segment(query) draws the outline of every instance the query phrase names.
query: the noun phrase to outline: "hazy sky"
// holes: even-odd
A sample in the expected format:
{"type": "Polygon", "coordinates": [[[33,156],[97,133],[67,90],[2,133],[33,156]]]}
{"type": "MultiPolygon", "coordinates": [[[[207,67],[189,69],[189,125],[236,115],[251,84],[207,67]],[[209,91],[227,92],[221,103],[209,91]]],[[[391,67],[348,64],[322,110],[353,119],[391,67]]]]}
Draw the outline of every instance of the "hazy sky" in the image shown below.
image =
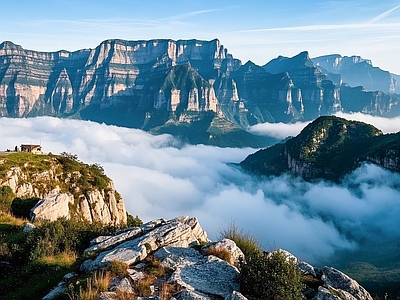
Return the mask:
{"type": "MultiPolygon", "coordinates": [[[[324,182],[309,183],[289,176],[259,179],[244,173],[230,164],[239,162],[257,149],[245,148],[223,148],[200,145],[183,145],[169,135],[154,136],[139,130],[106,125],[85,121],[41,117],[25,119],[0,118],[0,149],[5,150],[24,143],[41,143],[44,150],[57,154],[65,151],[76,155],[85,163],[98,163],[104,166],[107,175],[113,179],[116,188],[124,198],[128,212],[147,221],[157,218],[169,219],[182,215],[196,216],[211,239],[215,240],[219,231],[233,221],[246,232],[258,237],[265,249],[283,248],[311,263],[329,263],[328,259],[336,250],[357,249],[369,241],[378,246],[385,242],[400,239],[400,175],[391,173],[373,165],[366,165],[357,170],[340,185],[324,182]]],[[[383,119],[357,114],[341,116],[351,119],[367,120],[385,132],[399,131],[400,119],[383,119]]],[[[277,124],[273,127],[261,127],[256,130],[281,138],[285,135],[297,135],[305,123],[290,124],[277,124]]],[[[392,252],[393,258],[399,252],[392,252]]]]}
{"type": "Polygon", "coordinates": [[[311,57],[336,53],[344,56],[359,55],[367,59],[371,59],[374,65],[394,73],[400,74],[400,1],[388,0],[383,1],[361,0],[326,1],[300,1],[296,0],[278,1],[262,0],[256,1],[220,0],[155,1],[131,0],[96,1],[80,0],[21,0],[2,2],[2,16],[0,20],[0,39],[12,41],[28,49],[47,51],[67,50],[72,51],[82,48],[95,48],[103,39],[118,38],[130,40],[166,38],[171,39],[196,39],[209,40],[218,38],[234,57],[241,59],[244,63],[249,60],[261,65],[280,55],[293,56],[304,50],[309,51],[311,57]]]}

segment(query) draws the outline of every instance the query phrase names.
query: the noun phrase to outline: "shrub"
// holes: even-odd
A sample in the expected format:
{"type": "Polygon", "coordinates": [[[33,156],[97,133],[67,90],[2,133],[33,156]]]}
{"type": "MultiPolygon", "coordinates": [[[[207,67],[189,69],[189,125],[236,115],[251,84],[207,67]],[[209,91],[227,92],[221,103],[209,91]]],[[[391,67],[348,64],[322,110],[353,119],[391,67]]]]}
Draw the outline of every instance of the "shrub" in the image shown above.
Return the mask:
{"type": "Polygon", "coordinates": [[[132,215],[128,214],[127,215],[127,227],[138,227],[142,225],[143,223],[142,221],[138,216],[134,217],[132,215]]]}
{"type": "Polygon", "coordinates": [[[238,228],[235,223],[232,222],[226,229],[221,230],[220,235],[220,239],[226,238],[234,241],[236,244],[242,251],[245,257],[253,255],[262,252],[260,243],[257,238],[247,233],[243,233],[243,230],[238,228]]]}
{"type": "Polygon", "coordinates": [[[23,250],[26,260],[34,260],[46,256],[56,255],[65,251],[70,251],[78,254],[88,247],[90,240],[100,235],[107,235],[114,231],[113,228],[105,227],[100,224],[87,222],[73,219],[68,221],[66,218],[61,218],[53,222],[44,221],[40,227],[36,227],[32,232],[26,235],[24,243],[21,245],[24,250],[23,250]]]}
{"type": "Polygon", "coordinates": [[[298,270],[295,262],[287,261],[285,256],[279,251],[276,251],[269,255],[265,253],[255,253],[246,258],[246,263],[243,264],[241,268],[241,280],[240,284],[242,293],[250,299],[257,299],[274,300],[278,299],[293,300],[302,299],[302,290],[304,289],[304,285],[302,281],[302,273],[298,270]]]}
{"type": "Polygon", "coordinates": [[[4,212],[10,212],[11,203],[15,196],[12,190],[9,186],[1,186],[0,189],[0,210],[4,212]]]}
{"type": "Polygon", "coordinates": [[[22,218],[30,219],[30,212],[33,207],[39,202],[40,198],[30,198],[26,199],[16,198],[12,201],[11,206],[11,212],[15,217],[22,218]]]}

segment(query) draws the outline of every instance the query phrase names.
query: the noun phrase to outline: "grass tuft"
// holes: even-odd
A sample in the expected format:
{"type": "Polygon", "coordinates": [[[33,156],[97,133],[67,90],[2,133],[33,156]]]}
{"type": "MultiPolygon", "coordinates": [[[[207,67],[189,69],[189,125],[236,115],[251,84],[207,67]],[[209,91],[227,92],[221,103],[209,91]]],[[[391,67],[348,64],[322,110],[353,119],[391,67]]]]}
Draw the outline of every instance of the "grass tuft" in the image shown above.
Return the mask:
{"type": "Polygon", "coordinates": [[[220,247],[221,248],[214,247],[216,246],[212,246],[208,248],[205,250],[206,255],[213,255],[227,262],[232,265],[234,265],[234,261],[232,255],[228,249],[220,247]]]}
{"type": "Polygon", "coordinates": [[[228,225],[228,227],[221,230],[219,238],[222,239],[226,238],[227,239],[233,240],[236,244],[242,251],[244,253],[245,257],[262,252],[261,245],[257,238],[248,233],[244,233],[243,230],[238,228],[236,224],[233,222],[228,225]]]}

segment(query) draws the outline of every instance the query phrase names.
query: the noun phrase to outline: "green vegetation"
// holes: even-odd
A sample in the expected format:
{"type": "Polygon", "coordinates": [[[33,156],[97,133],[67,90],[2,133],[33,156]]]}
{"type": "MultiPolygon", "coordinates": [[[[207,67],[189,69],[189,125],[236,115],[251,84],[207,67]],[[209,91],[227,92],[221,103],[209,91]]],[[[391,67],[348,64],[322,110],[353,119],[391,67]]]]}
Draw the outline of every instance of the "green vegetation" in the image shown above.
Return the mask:
{"type": "Polygon", "coordinates": [[[42,296],[46,293],[67,273],[71,271],[78,271],[79,261],[81,261],[83,250],[89,246],[89,241],[97,236],[110,234],[116,230],[111,227],[106,227],[100,224],[92,224],[83,222],[79,220],[67,220],[64,218],[53,222],[44,222],[40,224],[30,233],[22,233],[22,226],[1,223],[0,246],[0,259],[7,262],[12,267],[0,276],[0,295],[6,295],[11,299],[19,298],[15,295],[31,294],[33,298],[42,296]]]}
{"type": "Polygon", "coordinates": [[[40,198],[35,197],[26,199],[22,199],[18,197],[13,200],[11,204],[11,213],[16,217],[21,218],[30,219],[30,212],[33,207],[39,202],[40,198]]]}
{"type": "MultiPolygon", "coordinates": [[[[69,272],[79,273],[79,266],[84,259],[83,252],[89,245],[90,240],[101,235],[111,235],[117,228],[97,223],[90,223],[73,216],[71,219],[61,218],[53,222],[45,221],[35,222],[35,227],[30,233],[24,233],[23,229],[29,217],[30,209],[38,202],[39,198],[16,198],[9,186],[2,186],[0,190],[0,260],[2,269],[0,273],[0,299],[25,299],[28,294],[30,299],[40,299],[46,294],[69,272]]],[[[97,164],[89,165],[79,162],[76,155],[65,153],[58,155],[36,155],[29,153],[15,152],[0,156],[0,178],[4,178],[6,174],[16,173],[22,172],[28,178],[19,181],[31,183],[33,188],[42,191],[47,191],[58,185],[63,192],[77,193],[81,194],[91,189],[108,189],[109,180],[101,166],[97,164]],[[50,171],[53,176],[47,176],[50,171]]],[[[109,272],[121,275],[126,271],[127,265],[111,264],[109,272]]],[[[142,222],[139,217],[129,216],[131,226],[139,226],[142,222]]],[[[94,285],[98,278],[88,284],[94,285]]],[[[116,192],[116,198],[120,197],[116,192]]]]}
{"type": "Polygon", "coordinates": [[[143,223],[142,221],[138,216],[134,217],[132,215],[128,214],[127,215],[127,227],[140,227],[143,223]]]}
{"type": "Polygon", "coordinates": [[[269,254],[263,253],[255,253],[245,258],[247,262],[243,264],[241,268],[241,292],[250,299],[254,299],[273,300],[277,299],[294,300],[302,299],[303,297],[302,292],[304,288],[302,273],[297,269],[297,265],[295,262],[289,261],[286,258],[280,251],[276,251],[269,254]]]}
{"type": "Polygon", "coordinates": [[[0,210],[4,212],[6,212],[10,211],[11,204],[15,196],[12,190],[9,186],[1,186],[0,189],[0,210]]]}
{"type": "Polygon", "coordinates": [[[325,116],[319,118],[304,128],[299,135],[288,140],[283,144],[279,144],[257,152],[247,157],[241,164],[243,168],[259,175],[279,175],[291,171],[288,161],[288,155],[300,165],[308,169],[303,172],[296,170],[307,180],[323,178],[337,182],[341,180],[344,176],[358,167],[362,161],[384,162],[384,158],[399,159],[400,155],[400,134],[391,134],[383,135],[379,129],[365,123],[347,120],[333,116],[325,116]]]}
{"type": "Polygon", "coordinates": [[[240,263],[241,274],[240,279],[241,292],[251,300],[256,300],[260,299],[267,300],[283,299],[288,300],[295,300],[302,299],[302,292],[305,287],[303,274],[297,269],[297,265],[294,261],[287,260],[283,253],[278,250],[268,254],[263,251],[258,240],[250,234],[246,234],[232,222],[227,228],[222,230],[220,234],[220,238],[227,238],[232,239],[245,255],[245,260],[240,263]]]}

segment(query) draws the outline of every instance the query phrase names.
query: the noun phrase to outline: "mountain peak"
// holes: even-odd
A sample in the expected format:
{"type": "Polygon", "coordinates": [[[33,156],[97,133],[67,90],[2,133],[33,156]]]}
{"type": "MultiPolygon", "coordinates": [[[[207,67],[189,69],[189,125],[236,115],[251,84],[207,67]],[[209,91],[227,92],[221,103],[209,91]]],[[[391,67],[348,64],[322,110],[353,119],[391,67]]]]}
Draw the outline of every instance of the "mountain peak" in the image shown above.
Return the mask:
{"type": "Polygon", "coordinates": [[[300,176],[307,180],[320,179],[339,181],[347,174],[355,169],[361,162],[370,162],[396,172],[400,172],[399,154],[400,142],[400,134],[392,135],[383,135],[382,131],[371,125],[361,122],[348,120],[334,116],[324,116],[318,118],[303,129],[299,135],[288,140],[283,144],[279,144],[257,152],[247,157],[241,164],[243,168],[261,175],[280,175],[287,172],[300,176]]]}
{"type": "Polygon", "coordinates": [[[314,63],[310,59],[308,51],[304,51],[290,58],[289,57],[279,56],[275,59],[272,60],[262,67],[268,72],[274,74],[285,72],[292,69],[301,68],[309,68],[314,67],[314,63]]]}
{"type": "Polygon", "coordinates": [[[14,42],[9,41],[5,41],[0,44],[0,50],[6,49],[7,50],[22,50],[23,48],[19,45],[12,43],[14,42]]]}

